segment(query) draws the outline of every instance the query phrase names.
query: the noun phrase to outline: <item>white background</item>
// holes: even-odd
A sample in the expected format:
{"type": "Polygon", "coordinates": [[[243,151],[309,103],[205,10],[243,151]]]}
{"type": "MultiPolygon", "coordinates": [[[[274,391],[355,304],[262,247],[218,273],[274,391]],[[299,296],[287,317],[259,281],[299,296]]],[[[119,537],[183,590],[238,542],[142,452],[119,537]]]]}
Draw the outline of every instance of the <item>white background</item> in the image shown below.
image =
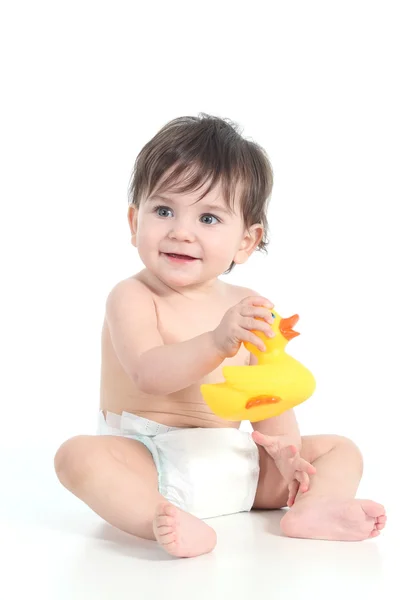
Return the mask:
{"type": "Polygon", "coordinates": [[[126,217],[128,183],[134,160],[141,147],[171,118],[205,112],[236,120],[244,134],[265,147],[274,168],[275,184],[269,213],[270,241],[268,257],[258,254],[223,279],[250,287],[269,297],[283,317],[299,312],[301,336],[292,341],[287,350],[312,370],[318,383],[314,396],[296,410],[303,434],[330,432],[349,436],[359,444],[365,457],[365,484],[377,500],[386,501],[384,485],[393,478],[399,395],[398,364],[399,350],[398,231],[400,135],[398,67],[399,45],[398,2],[307,1],[303,2],[88,2],[38,2],[2,2],[0,11],[1,101],[0,123],[1,363],[0,395],[2,456],[45,448],[55,450],[68,436],[95,431],[99,397],[100,337],[105,299],[113,284],[142,268],[132,245],[126,217]]]}

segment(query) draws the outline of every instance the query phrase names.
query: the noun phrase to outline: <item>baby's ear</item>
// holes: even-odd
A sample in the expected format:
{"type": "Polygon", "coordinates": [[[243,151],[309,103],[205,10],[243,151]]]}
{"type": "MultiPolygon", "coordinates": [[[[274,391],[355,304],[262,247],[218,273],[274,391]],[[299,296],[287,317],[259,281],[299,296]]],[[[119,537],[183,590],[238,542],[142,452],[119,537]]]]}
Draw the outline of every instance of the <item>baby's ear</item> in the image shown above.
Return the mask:
{"type": "Polygon", "coordinates": [[[132,245],[136,247],[136,243],[137,223],[137,218],[138,214],[137,207],[133,205],[129,205],[127,217],[131,233],[131,241],[132,245]]]}
{"type": "Polygon", "coordinates": [[[234,258],[234,262],[237,264],[242,264],[246,262],[250,256],[257,248],[262,238],[263,234],[263,226],[260,224],[253,224],[250,228],[246,230],[244,236],[242,240],[239,248],[234,258]]]}

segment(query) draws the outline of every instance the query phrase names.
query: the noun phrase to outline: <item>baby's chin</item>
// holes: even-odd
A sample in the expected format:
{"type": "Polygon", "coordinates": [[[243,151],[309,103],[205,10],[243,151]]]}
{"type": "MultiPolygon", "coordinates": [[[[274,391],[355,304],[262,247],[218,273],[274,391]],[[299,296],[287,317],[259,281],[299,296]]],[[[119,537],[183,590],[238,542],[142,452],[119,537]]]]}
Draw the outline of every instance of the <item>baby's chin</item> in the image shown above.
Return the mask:
{"type": "Polygon", "coordinates": [[[182,292],[183,290],[187,291],[191,290],[210,289],[217,280],[221,273],[206,273],[197,271],[197,273],[173,272],[166,270],[159,270],[156,276],[166,285],[178,291],[182,292]]]}
{"type": "Polygon", "coordinates": [[[163,284],[176,290],[201,288],[205,286],[212,286],[215,282],[229,267],[231,263],[226,266],[211,267],[205,258],[195,260],[181,263],[168,260],[159,252],[154,256],[142,255],[139,250],[139,256],[146,269],[152,277],[156,278],[163,284]]]}

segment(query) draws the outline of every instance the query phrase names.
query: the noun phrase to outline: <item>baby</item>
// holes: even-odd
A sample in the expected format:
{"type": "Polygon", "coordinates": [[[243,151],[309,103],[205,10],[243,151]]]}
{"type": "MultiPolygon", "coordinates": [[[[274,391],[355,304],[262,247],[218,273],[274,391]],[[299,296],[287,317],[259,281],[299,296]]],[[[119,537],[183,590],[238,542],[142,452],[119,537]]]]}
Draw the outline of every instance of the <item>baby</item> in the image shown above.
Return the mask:
{"type": "Polygon", "coordinates": [[[246,262],[255,250],[265,250],[267,229],[266,210],[272,187],[272,169],[264,150],[241,136],[234,124],[213,116],[181,117],[165,125],[144,147],[137,158],[131,182],[128,215],[131,237],[145,268],[135,275],[116,284],[107,298],[102,340],[101,396],[97,436],[78,436],[66,441],[55,455],[55,469],[62,484],[110,524],[138,537],[157,541],[168,553],[178,557],[192,557],[212,551],[216,544],[216,535],[206,518],[256,509],[275,509],[288,507],[281,521],[281,530],[286,536],[331,540],[362,540],[380,535],[386,520],[384,507],[370,500],[354,499],[364,469],[360,451],[350,439],[334,435],[301,436],[293,410],[254,424],[252,435],[239,429],[240,423],[224,421],[211,412],[200,393],[200,384],[223,382],[222,366],[257,364],[241,342],[247,341],[264,351],[262,340],[253,331],[272,336],[272,303],[255,291],[220,281],[219,276],[246,262]]]}

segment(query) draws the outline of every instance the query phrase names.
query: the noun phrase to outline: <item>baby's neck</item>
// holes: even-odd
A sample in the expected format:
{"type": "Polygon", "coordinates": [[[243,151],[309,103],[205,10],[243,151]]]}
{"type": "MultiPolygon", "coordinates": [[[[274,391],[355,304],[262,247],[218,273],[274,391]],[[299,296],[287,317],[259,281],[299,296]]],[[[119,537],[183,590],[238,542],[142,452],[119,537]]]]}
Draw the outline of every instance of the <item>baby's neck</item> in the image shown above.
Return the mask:
{"type": "Polygon", "coordinates": [[[227,291],[230,285],[222,281],[217,278],[191,286],[172,287],[146,268],[141,271],[136,277],[143,281],[146,285],[161,297],[175,296],[190,301],[200,302],[214,298],[221,298],[227,291]]]}

